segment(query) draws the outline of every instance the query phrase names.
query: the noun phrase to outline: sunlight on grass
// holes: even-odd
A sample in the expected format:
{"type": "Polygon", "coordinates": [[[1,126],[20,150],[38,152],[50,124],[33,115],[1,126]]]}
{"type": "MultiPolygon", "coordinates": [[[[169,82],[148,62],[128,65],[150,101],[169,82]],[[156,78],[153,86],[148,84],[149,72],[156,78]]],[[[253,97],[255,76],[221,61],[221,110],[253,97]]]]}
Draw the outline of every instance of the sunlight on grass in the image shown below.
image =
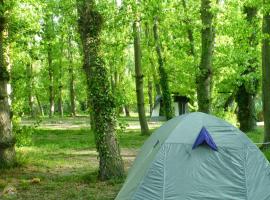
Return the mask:
{"type": "MultiPolygon", "coordinates": [[[[20,200],[33,200],[44,199],[49,200],[62,199],[69,200],[80,199],[103,200],[110,200],[114,199],[124,180],[114,180],[102,182],[97,180],[98,160],[95,148],[94,138],[93,134],[89,128],[71,129],[48,129],[44,128],[37,128],[32,137],[32,143],[27,146],[17,148],[17,155],[20,165],[16,168],[4,171],[0,176],[0,192],[8,185],[13,185],[17,191],[16,195],[7,197],[0,195],[0,199],[7,200],[13,199],[20,200]],[[41,182],[32,183],[36,177],[41,182]]],[[[141,135],[139,130],[128,129],[123,133],[117,135],[121,148],[121,154],[124,160],[126,170],[130,167],[137,154],[139,149],[148,137],[141,135]]],[[[263,129],[259,128],[254,131],[247,134],[255,143],[260,143],[263,139],[263,129]]],[[[267,158],[270,159],[270,149],[264,152],[267,158]]],[[[154,132],[154,127],[150,130],[154,132]]]]}
{"type": "MultiPolygon", "coordinates": [[[[33,133],[32,143],[27,146],[17,148],[17,155],[19,162],[19,167],[9,170],[4,171],[0,176],[0,192],[8,185],[13,185],[17,191],[16,196],[0,196],[0,199],[32,200],[43,199],[53,200],[58,199],[65,199],[69,200],[77,199],[110,200],[114,199],[122,184],[123,180],[114,180],[103,182],[97,181],[98,160],[95,148],[94,138],[93,134],[89,128],[73,129],[58,129],[54,130],[50,129],[39,128],[33,133]],[[35,184],[30,181],[36,178],[40,179],[40,183],[35,184]]],[[[118,135],[119,141],[122,148],[121,154],[124,160],[126,169],[129,168],[135,158],[139,148],[144,142],[147,136],[141,136],[139,131],[133,130],[118,135]]]]}

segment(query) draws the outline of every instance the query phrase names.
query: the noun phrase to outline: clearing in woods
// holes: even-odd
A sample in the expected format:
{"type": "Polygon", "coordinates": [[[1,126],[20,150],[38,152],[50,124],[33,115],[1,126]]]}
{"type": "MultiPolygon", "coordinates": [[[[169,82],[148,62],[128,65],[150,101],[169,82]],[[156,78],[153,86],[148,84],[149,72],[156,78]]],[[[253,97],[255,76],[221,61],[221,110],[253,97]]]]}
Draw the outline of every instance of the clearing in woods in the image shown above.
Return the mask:
{"type": "MultiPolygon", "coordinates": [[[[97,180],[98,159],[95,149],[94,138],[89,126],[89,121],[88,117],[77,117],[75,118],[65,118],[61,119],[57,118],[43,120],[38,128],[36,128],[32,135],[32,143],[27,146],[17,148],[20,164],[17,168],[4,171],[0,176],[0,190],[1,192],[8,186],[12,187],[15,191],[13,195],[2,195],[0,192],[0,199],[29,200],[54,200],[59,199],[70,200],[85,199],[98,200],[113,200],[122,186],[123,180],[113,180],[102,182],[97,180]]],[[[122,118],[121,120],[126,123],[126,127],[123,132],[118,134],[121,148],[121,153],[124,160],[126,170],[130,167],[137,154],[140,147],[148,137],[146,136],[140,136],[139,123],[137,118],[122,118]]],[[[254,132],[248,134],[254,142],[261,142],[263,137],[261,127],[254,132]]],[[[163,123],[153,121],[150,125],[152,131],[163,123]]],[[[30,120],[24,120],[23,125],[32,125],[34,122],[30,120]]],[[[270,159],[270,154],[268,150],[265,154],[270,159]]]]}

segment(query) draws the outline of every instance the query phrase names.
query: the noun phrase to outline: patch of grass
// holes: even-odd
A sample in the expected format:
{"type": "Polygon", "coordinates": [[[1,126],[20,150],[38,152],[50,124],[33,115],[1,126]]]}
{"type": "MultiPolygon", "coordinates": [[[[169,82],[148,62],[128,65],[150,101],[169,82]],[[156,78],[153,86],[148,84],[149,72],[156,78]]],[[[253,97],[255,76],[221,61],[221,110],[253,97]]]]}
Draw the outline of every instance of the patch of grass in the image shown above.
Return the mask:
{"type": "MultiPolygon", "coordinates": [[[[255,143],[263,143],[264,131],[263,127],[260,127],[251,132],[247,133],[247,136],[255,143]]],[[[263,152],[266,158],[270,161],[270,149],[265,149],[261,152],[263,152]]],[[[259,148],[262,145],[258,145],[259,148]]]]}
{"type": "MultiPolygon", "coordinates": [[[[85,119],[90,120],[85,117],[75,118],[75,122],[70,118],[66,117],[63,119],[53,119],[53,123],[57,124],[60,120],[62,124],[67,124],[67,128],[62,129],[54,128],[56,129],[40,127],[32,134],[32,142],[28,146],[20,147],[16,149],[19,162],[18,167],[10,170],[2,170],[0,176],[0,193],[8,185],[14,186],[17,190],[16,196],[0,196],[1,200],[15,199],[18,200],[53,200],[57,199],[70,200],[113,200],[123,184],[124,179],[115,179],[108,181],[99,181],[97,177],[98,165],[97,153],[95,149],[94,135],[89,128],[80,128],[73,129],[68,127],[71,124],[86,124],[85,119]],[[31,181],[36,178],[40,179],[40,183],[32,183],[31,181]]],[[[142,136],[139,130],[133,129],[128,129],[123,133],[118,134],[119,143],[122,148],[122,153],[126,168],[129,167],[135,158],[138,150],[149,136],[142,136]]],[[[263,141],[263,129],[259,128],[254,131],[246,134],[256,143],[263,141]]],[[[126,123],[138,125],[138,119],[134,117],[132,118],[122,118],[128,122],[126,123]]],[[[263,151],[269,160],[270,158],[270,150],[263,151]]],[[[156,126],[152,126],[151,132],[153,132],[156,126]]],[[[45,120],[49,123],[49,119],[45,120]]]]}
{"type": "Polygon", "coordinates": [[[248,132],[247,135],[254,143],[261,143],[263,140],[263,130],[264,132],[263,128],[260,127],[251,132],[248,132]]]}
{"type": "MultiPolygon", "coordinates": [[[[119,191],[124,180],[122,179],[116,179],[102,182],[97,179],[98,164],[97,153],[95,149],[94,135],[89,128],[73,129],[48,129],[40,127],[33,132],[32,137],[32,142],[26,146],[16,148],[19,163],[17,168],[1,171],[0,178],[0,194],[7,185],[13,185],[17,190],[16,196],[0,196],[1,200],[13,199],[20,200],[40,200],[44,199],[49,200],[61,199],[68,200],[86,199],[97,200],[113,200],[119,191]],[[30,181],[36,178],[40,179],[40,183],[33,183],[30,181]]],[[[131,164],[136,155],[138,149],[148,137],[146,136],[141,136],[139,131],[136,130],[128,131],[119,135],[119,144],[123,147],[122,151],[124,161],[127,167],[131,164]]],[[[57,120],[52,120],[56,123],[57,120]]]]}
{"type": "MultiPolygon", "coordinates": [[[[118,138],[119,138],[119,142],[121,147],[126,148],[140,148],[143,144],[145,141],[149,136],[141,135],[139,130],[135,131],[134,130],[130,131],[126,131],[124,134],[120,134],[118,138]]],[[[153,131],[154,130],[149,131],[152,133],[153,131]]]]}

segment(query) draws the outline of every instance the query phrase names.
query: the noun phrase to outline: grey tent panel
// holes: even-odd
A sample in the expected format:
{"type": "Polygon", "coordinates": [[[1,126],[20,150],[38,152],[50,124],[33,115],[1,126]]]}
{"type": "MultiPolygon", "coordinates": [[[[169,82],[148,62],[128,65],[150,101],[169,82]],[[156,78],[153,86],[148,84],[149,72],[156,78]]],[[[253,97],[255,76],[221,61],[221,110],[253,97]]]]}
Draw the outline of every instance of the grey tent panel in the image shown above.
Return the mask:
{"type": "Polygon", "coordinates": [[[126,181],[115,200],[222,200],[270,200],[270,170],[269,163],[257,147],[250,140],[245,134],[227,122],[210,115],[202,113],[192,113],[173,118],[161,127],[146,141],[134,162],[126,181]],[[219,150],[215,152],[206,145],[201,145],[192,151],[192,146],[203,126],[205,127],[213,139],[219,150]]]}

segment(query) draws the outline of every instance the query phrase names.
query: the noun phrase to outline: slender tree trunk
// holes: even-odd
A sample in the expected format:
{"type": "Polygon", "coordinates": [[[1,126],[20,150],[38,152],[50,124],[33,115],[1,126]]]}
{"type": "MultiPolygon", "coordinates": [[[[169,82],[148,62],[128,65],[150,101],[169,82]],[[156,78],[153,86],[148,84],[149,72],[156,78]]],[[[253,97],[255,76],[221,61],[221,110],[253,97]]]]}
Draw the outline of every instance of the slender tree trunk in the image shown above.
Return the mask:
{"type": "Polygon", "coordinates": [[[158,77],[157,71],[153,60],[152,49],[153,45],[152,47],[151,42],[152,41],[150,35],[148,22],[147,24],[146,22],[145,27],[145,35],[147,39],[147,43],[149,54],[149,61],[151,66],[153,78],[154,85],[157,97],[159,95],[161,95],[161,91],[160,84],[158,77]]]}
{"type": "Polygon", "coordinates": [[[167,120],[171,119],[174,115],[173,113],[171,96],[169,88],[168,77],[167,73],[164,67],[164,62],[162,56],[161,50],[161,46],[159,40],[158,31],[157,16],[154,21],[154,25],[153,29],[155,42],[156,46],[156,50],[158,58],[159,68],[160,82],[162,93],[163,101],[165,109],[165,113],[167,120]]]}
{"type": "Polygon", "coordinates": [[[262,74],[263,78],[262,82],[263,104],[264,124],[264,142],[269,144],[267,144],[263,145],[263,148],[270,147],[270,115],[270,77],[270,47],[270,17],[269,4],[265,3],[266,7],[266,9],[263,18],[263,34],[262,49],[262,74]]]}
{"type": "Polygon", "coordinates": [[[63,103],[63,96],[62,95],[63,91],[62,93],[63,86],[61,82],[60,81],[59,90],[59,94],[58,105],[58,109],[60,117],[63,117],[64,116],[63,103]]]}
{"type": "MultiPolygon", "coordinates": [[[[259,82],[255,74],[259,67],[258,60],[255,55],[249,59],[249,65],[245,71],[243,72],[242,77],[249,76],[253,75],[253,80],[247,79],[243,79],[239,80],[240,84],[237,89],[236,97],[235,99],[238,105],[238,109],[237,114],[238,120],[240,123],[240,129],[245,132],[251,131],[255,129],[256,125],[255,99],[257,93],[258,87],[259,82]]],[[[244,14],[246,14],[246,19],[250,27],[252,27],[252,32],[248,38],[249,45],[252,49],[256,49],[258,42],[256,31],[258,29],[257,14],[257,7],[249,7],[245,6],[244,9],[244,14]]]]}
{"type": "Polygon", "coordinates": [[[55,107],[55,103],[54,96],[55,98],[54,91],[54,72],[52,64],[52,48],[50,43],[48,46],[48,64],[49,80],[49,98],[50,106],[49,117],[53,117],[54,115],[55,107]]]}
{"type": "Polygon", "coordinates": [[[78,23],[83,47],[84,61],[84,69],[86,74],[88,86],[88,95],[91,113],[91,123],[95,136],[96,145],[99,156],[99,179],[104,180],[116,177],[123,177],[124,173],[124,165],[120,153],[120,149],[117,140],[115,136],[116,128],[115,105],[115,101],[111,91],[107,68],[105,67],[100,54],[100,40],[99,36],[101,31],[103,19],[100,13],[95,10],[95,0],[77,0],[79,19],[78,23]]]}
{"type": "Polygon", "coordinates": [[[139,115],[139,119],[141,128],[141,133],[144,135],[149,135],[149,130],[146,118],[144,103],[144,99],[143,82],[144,74],[143,76],[141,61],[141,52],[140,39],[139,26],[139,22],[137,21],[136,20],[133,24],[134,44],[135,67],[135,69],[136,87],[137,101],[137,106],[139,115]]]}
{"type": "Polygon", "coordinates": [[[126,117],[130,117],[130,115],[129,106],[127,105],[124,106],[126,117]]]}
{"type": "Polygon", "coordinates": [[[69,47],[68,51],[69,67],[69,88],[70,100],[71,110],[71,114],[73,117],[76,116],[76,112],[75,95],[75,76],[73,67],[73,57],[72,50],[71,37],[69,37],[69,47]]]}
{"type": "Polygon", "coordinates": [[[151,117],[153,106],[153,83],[151,79],[149,77],[148,82],[148,90],[149,104],[149,109],[150,115],[151,117]]]}
{"type": "MultiPolygon", "coordinates": [[[[160,96],[161,94],[161,88],[157,72],[155,71],[153,71],[153,78],[154,84],[156,95],[156,96],[160,96]]],[[[151,63],[152,68],[155,68],[154,63],[153,61],[149,62],[151,63]]]]}
{"type": "Polygon", "coordinates": [[[14,147],[15,143],[15,139],[13,133],[12,134],[11,117],[10,106],[8,102],[8,98],[7,86],[9,79],[9,74],[5,66],[4,65],[4,56],[3,43],[4,19],[4,4],[3,0],[0,0],[0,167],[9,167],[15,164],[15,149],[14,147]]]}
{"type": "Polygon", "coordinates": [[[60,49],[61,54],[60,52],[59,71],[59,81],[58,88],[59,92],[58,103],[58,110],[60,117],[63,117],[64,116],[63,103],[63,64],[62,60],[63,54],[63,39],[62,42],[60,49]]]}
{"type": "Polygon", "coordinates": [[[52,42],[54,38],[54,26],[53,15],[51,14],[47,14],[45,17],[44,38],[45,37],[47,43],[46,47],[47,53],[48,69],[49,87],[49,100],[50,106],[49,113],[49,117],[53,117],[55,109],[55,100],[54,81],[54,67],[52,62],[53,60],[53,44],[52,42]]]}
{"type": "Polygon", "coordinates": [[[35,94],[39,108],[40,113],[43,118],[44,115],[44,111],[41,103],[37,92],[35,92],[35,94]]]}
{"type": "Polygon", "coordinates": [[[30,62],[27,66],[27,70],[26,68],[27,74],[27,79],[28,87],[27,85],[28,93],[28,97],[29,111],[30,117],[33,118],[35,117],[34,109],[34,105],[33,88],[33,78],[32,73],[33,75],[32,68],[32,63],[30,62]]]}
{"type": "Polygon", "coordinates": [[[201,39],[202,46],[201,55],[201,59],[199,69],[199,73],[197,77],[197,95],[198,101],[199,111],[207,113],[210,113],[211,109],[211,104],[212,76],[212,61],[214,45],[214,30],[212,22],[213,18],[213,15],[211,9],[211,0],[201,0],[201,18],[202,22],[201,39]]]}

